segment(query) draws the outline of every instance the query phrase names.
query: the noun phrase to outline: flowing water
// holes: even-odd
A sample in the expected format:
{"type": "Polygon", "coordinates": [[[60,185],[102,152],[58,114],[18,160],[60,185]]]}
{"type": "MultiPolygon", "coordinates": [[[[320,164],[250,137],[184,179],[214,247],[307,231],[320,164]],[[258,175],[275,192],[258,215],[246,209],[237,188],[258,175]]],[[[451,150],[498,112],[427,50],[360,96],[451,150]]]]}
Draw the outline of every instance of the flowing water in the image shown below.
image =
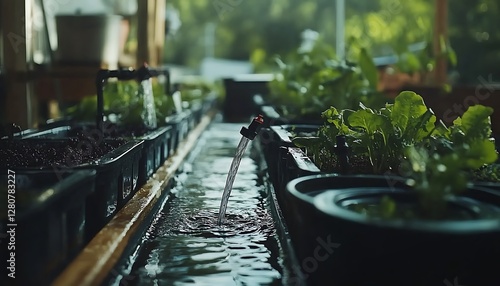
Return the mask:
{"type": "Polygon", "coordinates": [[[221,194],[230,164],[233,160],[237,143],[241,136],[238,132],[242,125],[218,123],[212,125],[202,136],[191,156],[184,165],[183,170],[176,178],[176,183],[171,195],[145,235],[141,245],[125,264],[114,269],[112,273],[118,277],[112,284],[119,285],[283,285],[289,271],[286,256],[281,249],[278,237],[268,204],[265,189],[259,176],[257,163],[250,156],[250,150],[243,152],[248,142],[240,141],[239,147],[242,151],[240,167],[229,202],[230,208],[222,225],[217,224],[221,194]]]}
{"type": "Polygon", "coordinates": [[[218,220],[218,226],[223,222],[232,188],[239,166],[242,158],[245,152],[247,146],[250,140],[247,138],[242,136],[237,148],[236,153],[233,160],[229,170],[223,194],[219,211],[218,220]]]}

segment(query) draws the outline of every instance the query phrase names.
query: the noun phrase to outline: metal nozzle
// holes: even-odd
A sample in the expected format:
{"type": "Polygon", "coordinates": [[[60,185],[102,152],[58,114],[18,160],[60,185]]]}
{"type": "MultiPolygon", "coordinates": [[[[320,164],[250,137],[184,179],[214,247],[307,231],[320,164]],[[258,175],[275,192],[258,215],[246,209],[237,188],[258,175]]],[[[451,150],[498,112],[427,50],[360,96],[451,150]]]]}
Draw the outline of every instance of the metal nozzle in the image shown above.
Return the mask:
{"type": "Polygon", "coordinates": [[[262,115],[258,115],[258,116],[254,118],[250,125],[249,124],[248,128],[244,127],[240,130],[240,134],[245,137],[251,140],[253,140],[256,136],[258,132],[264,121],[264,119],[262,115]]]}

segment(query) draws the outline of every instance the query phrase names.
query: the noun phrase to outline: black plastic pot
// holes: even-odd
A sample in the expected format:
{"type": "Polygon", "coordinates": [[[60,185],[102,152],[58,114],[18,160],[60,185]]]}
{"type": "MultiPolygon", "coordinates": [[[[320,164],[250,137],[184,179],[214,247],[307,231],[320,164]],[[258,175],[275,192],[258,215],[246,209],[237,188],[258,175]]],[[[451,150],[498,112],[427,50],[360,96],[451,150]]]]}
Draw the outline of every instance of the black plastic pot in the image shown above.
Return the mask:
{"type": "MultiPolygon", "coordinates": [[[[125,143],[115,140],[105,140],[100,144],[107,143],[116,148],[98,159],[84,163],[74,163],[72,156],[75,154],[61,154],[64,163],[51,166],[47,165],[39,165],[31,167],[9,166],[0,167],[0,171],[7,173],[5,168],[9,168],[20,173],[29,172],[31,176],[24,176],[25,184],[34,184],[38,182],[44,181],[46,177],[62,178],[67,175],[80,170],[96,170],[96,191],[89,198],[89,202],[87,205],[86,222],[86,241],[90,240],[114,215],[118,210],[137,188],[139,164],[143,146],[143,141],[137,140],[133,140],[125,143]]],[[[52,147],[58,146],[58,148],[69,145],[70,139],[41,139],[33,138],[29,139],[18,140],[30,144],[40,144],[40,152],[43,152],[43,146],[52,147]]],[[[11,144],[4,140],[0,140],[0,149],[5,148],[11,144]]],[[[82,142],[82,148],[86,145],[82,142]]]]}
{"type": "Polygon", "coordinates": [[[5,285],[48,285],[53,278],[74,258],[85,245],[86,209],[89,196],[93,194],[95,189],[95,170],[81,170],[76,171],[60,180],[53,176],[40,177],[38,171],[17,171],[13,176],[8,176],[8,172],[2,172],[1,179],[7,183],[11,178],[15,184],[15,192],[10,199],[15,207],[15,227],[10,226],[11,221],[7,219],[7,187],[2,194],[6,202],[2,207],[0,222],[0,233],[8,235],[2,241],[1,255],[2,261],[0,284],[5,285]],[[8,268],[12,263],[6,261],[10,258],[11,252],[15,254],[15,279],[7,278],[8,268]],[[9,249],[7,242],[12,242],[9,249]]]}
{"type": "Polygon", "coordinates": [[[404,186],[401,181],[388,181],[383,178],[363,176],[330,176],[304,176],[289,183],[288,188],[291,199],[295,200],[296,215],[294,219],[296,228],[293,236],[301,238],[295,242],[304,271],[308,273],[311,284],[316,285],[322,281],[328,281],[333,285],[441,285],[447,280],[451,283],[456,280],[462,285],[499,285],[496,273],[500,267],[500,197],[490,190],[478,189],[470,189],[455,199],[450,199],[448,204],[450,208],[468,214],[473,220],[452,220],[442,221],[418,220],[390,220],[371,218],[347,209],[347,205],[359,203],[375,203],[380,201],[383,196],[389,196],[399,204],[415,205],[419,202],[416,193],[404,186]],[[338,179],[345,180],[344,184],[339,184],[338,179]]]}
{"type": "Polygon", "coordinates": [[[476,182],[475,181],[474,186],[481,188],[484,188],[489,189],[495,192],[500,195],[500,183],[496,182],[476,182]]]}

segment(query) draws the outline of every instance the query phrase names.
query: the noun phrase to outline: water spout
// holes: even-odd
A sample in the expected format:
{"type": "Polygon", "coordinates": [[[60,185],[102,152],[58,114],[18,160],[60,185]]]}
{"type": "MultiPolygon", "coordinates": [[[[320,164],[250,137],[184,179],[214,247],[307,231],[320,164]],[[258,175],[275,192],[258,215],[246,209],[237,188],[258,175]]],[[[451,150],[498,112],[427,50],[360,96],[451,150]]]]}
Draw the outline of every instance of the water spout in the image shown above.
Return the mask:
{"type": "Polygon", "coordinates": [[[221,201],[218,218],[218,225],[221,225],[225,215],[229,198],[237,171],[244,153],[249,142],[254,139],[263,123],[263,119],[262,115],[257,116],[259,117],[254,118],[252,122],[248,128],[242,127],[240,133],[242,137],[238,145],[235,156],[230,167],[221,201]]]}

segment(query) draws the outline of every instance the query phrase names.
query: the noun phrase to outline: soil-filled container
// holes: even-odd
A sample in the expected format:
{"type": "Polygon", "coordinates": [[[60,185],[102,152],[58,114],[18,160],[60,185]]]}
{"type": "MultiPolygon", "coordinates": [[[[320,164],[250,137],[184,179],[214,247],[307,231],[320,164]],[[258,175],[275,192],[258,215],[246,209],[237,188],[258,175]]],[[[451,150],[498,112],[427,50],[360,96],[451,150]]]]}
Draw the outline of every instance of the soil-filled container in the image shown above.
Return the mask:
{"type": "Polygon", "coordinates": [[[299,259],[305,272],[309,271],[309,282],[313,285],[319,285],[320,281],[328,281],[333,285],[440,285],[445,281],[458,281],[459,285],[499,285],[499,279],[496,273],[500,266],[500,197],[490,190],[469,188],[461,194],[447,200],[446,216],[442,218],[427,218],[418,214],[419,199],[416,192],[397,181],[388,181],[383,178],[369,182],[360,177],[336,176],[349,179],[342,185],[331,176],[305,176],[289,183],[289,190],[292,199],[301,204],[295,207],[299,212],[294,227],[307,235],[302,236],[305,240],[294,242],[299,250],[299,259]],[[366,213],[365,210],[381,204],[389,198],[396,202],[398,217],[386,218],[381,214],[366,213]],[[310,271],[314,265],[314,271],[310,271]]]}
{"type": "Polygon", "coordinates": [[[1,195],[5,200],[0,209],[4,210],[0,213],[0,233],[8,235],[2,238],[2,247],[0,251],[2,259],[1,276],[0,281],[1,285],[47,285],[85,246],[86,208],[89,198],[95,191],[95,170],[80,170],[64,176],[59,179],[54,173],[40,176],[40,171],[7,170],[3,169],[0,177],[4,183],[0,186],[1,195]],[[6,275],[15,271],[15,280],[6,275]]]}
{"type": "Polygon", "coordinates": [[[97,141],[85,140],[80,140],[76,138],[64,139],[40,139],[34,138],[19,140],[0,140],[0,156],[2,160],[0,164],[0,170],[12,169],[16,172],[32,172],[30,176],[25,176],[25,180],[37,182],[46,177],[52,177],[61,178],[66,175],[81,170],[96,170],[96,191],[88,199],[86,218],[86,238],[88,242],[114,215],[120,206],[119,202],[130,195],[137,186],[139,163],[144,142],[139,140],[130,141],[106,139],[97,141]]]}
{"type": "Polygon", "coordinates": [[[119,204],[124,204],[135,192],[138,186],[143,185],[150,177],[163,163],[167,159],[170,154],[170,136],[172,136],[172,126],[167,126],[159,127],[154,130],[149,130],[139,127],[133,127],[119,126],[105,122],[103,123],[104,127],[102,131],[96,128],[94,124],[74,123],[68,122],[67,124],[37,132],[33,132],[28,135],[23,136],[23,138],[47,138],[45,139],[79,138],[85,140],[99,140],[111,138],[119,138],[127,141],[134,140],[144,140],[141,157],[137,166],[139,170],[134,170],[138,175],[138,181],[134,183],[134,189],[129,193],[125,194],[120,200],[125,200],[119,204]]]}

